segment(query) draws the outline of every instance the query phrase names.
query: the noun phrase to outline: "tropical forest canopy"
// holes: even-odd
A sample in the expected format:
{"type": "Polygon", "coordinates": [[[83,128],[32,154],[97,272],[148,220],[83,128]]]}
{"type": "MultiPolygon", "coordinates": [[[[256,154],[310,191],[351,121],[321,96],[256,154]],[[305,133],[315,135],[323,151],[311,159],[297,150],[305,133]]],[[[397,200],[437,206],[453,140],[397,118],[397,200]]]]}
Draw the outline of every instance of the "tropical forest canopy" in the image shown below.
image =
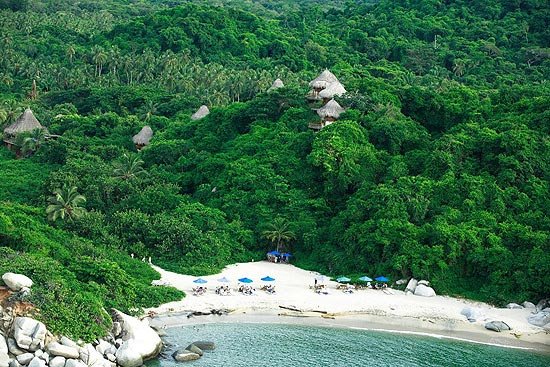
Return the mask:
{"type": "Polygon", "coordinates": [[[198,274],[212,273],[232,262],[259,259],[276,244],[273,233],[285,229],[280,246],[293,253],[296,265],[332,274],[428,278],[438,292],[502,303],[537,299],[550,293],[550,4],[546,0],[430,1],[266,1],[74,1],[0,0],[0,122],[7,127],[28,106],[52,136],[29,134],[21,137],[12,150],[0,150],[0,271],[23,271],[38,283],[32,298],[57,331],[91,339],[102,333],[108,322],[102,309],[113,306],[129,312],[180,297],[176,290],[148,286],[157,274],[139,260],[145,257],[170,270],[198,274]],[[314,134],[307,125],[319,119],[305,99],[307,84],[327,66],[349,91],[337,100],[347,109],[337,122],[314,134]],[[155,132],[150,144],[139,152],[130,139],[146,124],[155,132]],[[212,110],[204,119],[193,120],[189,117],[203,103],[212,110]],[[75,312],[97,321],[93,328],[71,316],[75,312]],[[281,78],[286,87],[266,92],[275,78],[281,78]]]}

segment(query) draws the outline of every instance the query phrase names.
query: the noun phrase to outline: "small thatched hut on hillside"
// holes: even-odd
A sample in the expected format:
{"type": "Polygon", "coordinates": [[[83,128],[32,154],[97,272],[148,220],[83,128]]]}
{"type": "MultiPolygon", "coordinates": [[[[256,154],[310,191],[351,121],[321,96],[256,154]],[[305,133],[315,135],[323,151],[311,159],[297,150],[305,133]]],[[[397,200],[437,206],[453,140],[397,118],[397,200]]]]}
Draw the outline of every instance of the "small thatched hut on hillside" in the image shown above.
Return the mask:
{"type": "Polygon", "coordinates": [[[276,79],[272,84],[270,88],[267,90],[268,92],[276,89],[284,87],[284,84],[281,79],[276,79]]]}
{"type": "Polygon", "coordinates": [[[139,133],[133,136],[132,140],[138,150],[142,149],[145,146],[149,144],[151,139],[153,135],[153,130],[148,126],[144,126],[140,131],[139,133]]]}
{"type": "Polygon", "coordinates": [[[344,87],[339,81],[334,74],[327,69],[325,69],[320,75],[309,83],[309,85],[312,89],[307,96],[308,100],[315,101],[323,100],[323,104],[327,103],[331,99],[335,96],[339,96],[347,92],[344,87]]]}
{"type": "Polygon", "coordinates": [[[198,120],[203,118],[209,114],[210,112],[207,106],[206,105],[202,105],[191,117],[191,120],[198,120]]]}
{"type": "Polygon", "coordinates": [[[16,141],[17,135],[23,133],[27,132],[31,132],[36,129],[45,129],[36,118],[30,108],[27,108],[18,118],[15,122],[8,126],[4,129],[3,140],[10,149],[16,141]]]}
{"type": "Polygon", "coordinates": [[[317,131],[331,124],[339,118],[341,113],[345,111],[343,107],[341,107],[333,98],[326,104],[317,110],[317,114],[321,119],[321,121],[316,123],[310,123],[308,127],[314,130],[317,131]]]}

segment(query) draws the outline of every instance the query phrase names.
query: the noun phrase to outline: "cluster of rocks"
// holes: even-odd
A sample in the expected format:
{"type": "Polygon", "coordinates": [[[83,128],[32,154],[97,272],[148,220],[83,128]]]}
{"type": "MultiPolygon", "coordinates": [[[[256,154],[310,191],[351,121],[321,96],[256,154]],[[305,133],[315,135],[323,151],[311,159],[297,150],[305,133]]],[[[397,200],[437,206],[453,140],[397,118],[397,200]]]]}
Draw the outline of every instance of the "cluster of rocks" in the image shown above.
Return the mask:
{"type": "Polygon", "coordinates": [[[191,361],[199,359],[205,353],[202,351],[209,351],[215,349],[215,345],[213,342],[205,341],[197,341],[182,349],[177,350],[171,355],[177,362],[191,361]]]}
{"type": "Polygon", "coordinates": [[[413,278],[411,278],[407,284],[405,291],[406,294],[413,294],[419,296],[427,297],[431,297],[436,296],[436,294],[433,288],[429,286],[430,284],[428,281],[424,280],[419,281],[413,278]]]}
{"type": "MultiPolygon", "coordinates": [[[[0,327],[0,367],[114,367],[118,366],[127,367],[137,367],[142,365],[145,360],[156,357],[160,352],[163,346],[160,337],[148,324],[114,309],[113,311],[113,326],[111,332],[105,337],[92,343],[76,342],[64,336],[57,337],[50,333],[43,323],[30,317],[17,316],[13,307],[0,307],[1,322],[0,327]]],[[[16,299],[20,299],[21,293],[29,294],[33,281],[21,274],[6,273],[1,277],[16,299]]]]}

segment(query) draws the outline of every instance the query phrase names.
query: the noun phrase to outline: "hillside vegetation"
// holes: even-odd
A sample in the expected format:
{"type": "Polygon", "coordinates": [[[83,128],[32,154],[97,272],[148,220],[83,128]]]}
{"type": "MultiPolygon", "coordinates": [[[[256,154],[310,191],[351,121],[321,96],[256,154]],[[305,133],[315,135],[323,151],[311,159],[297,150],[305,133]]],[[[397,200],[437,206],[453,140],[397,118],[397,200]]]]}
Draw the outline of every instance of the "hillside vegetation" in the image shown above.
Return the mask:
{"type": "Polygon", "coordinates": [[[102,333],[107,323],[104,310],[114,306],[127,311],[178,298],[180,292],[148,286],[158,275],[139,260],[145,257],[168,269],[200,275],[215,272],[230,262],[260,259],[273,246],[264,234],[277,222],[287,222],[292,236],[282,244],[299,266],[333,274],[362,274],[428,278],[439,293],[464,296],[496,303],[537,299],[550,294],[550,33],[550,6],[546,0],[500,1],[244,1],[81,1],[0,1],[0,120],[8,125],[27,105],[57,139],[46,140],[30,157],[19,159],[5,148],[0,155],[0,271],[23,271],[38,284],[32,299],[58,331],[90,339],[102,333]],[[347,110],[338,121],[315,134],[307,126],[318,118],[306,101],[307,83],[328,66],[350,92],[338,100],[347,110]],[[54,190],[73,187],[86,198],[84,214],[72,220],[47,221],[46,208],[54,190]],[[138,152],[130,139],[146,124],[155,131],[150,145],[138,152]],[[212,109],[207,117],[193,121],[189,116],[203,103],[212,109]],[[266,92],[275,78],[281,78],[287,87],[266,92]],[[97,320],[92,329],[82,327],[91,319],[97,320]]]}

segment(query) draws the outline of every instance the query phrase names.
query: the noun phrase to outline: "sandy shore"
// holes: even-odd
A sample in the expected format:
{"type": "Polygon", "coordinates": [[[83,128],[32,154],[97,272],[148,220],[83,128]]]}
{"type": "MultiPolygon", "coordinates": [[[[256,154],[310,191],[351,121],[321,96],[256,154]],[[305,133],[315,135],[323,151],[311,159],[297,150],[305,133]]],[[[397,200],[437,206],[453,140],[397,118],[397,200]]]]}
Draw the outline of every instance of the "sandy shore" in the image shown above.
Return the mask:
{"type": "Polygon", "coordinates": [[[482,303],[442,296],[428,298],[405,294],[396,290],[360,290],[348,295],[336,289],[337,282],[325,281],[329,294],[316,294],[310,289],[318,273],[308,271],[289,265],[264,262],[231,264],[219,274],[201,277],[207,280],[208,292],[201,296],[192,296],[193,281],[198,277],[172,273],[153,266],[162,275],[160,280],[188,293],[183,300],[165,304],[149,310],[160,314],[153,322],[158,326],[173,326],[193,322],[295,322],[319,325],[388,330],[415,333],[426,333],[484,343],[535,349],[550,352],[550,335],[541,328],[534,326],[526,322],[531,310],[523,309],[501,309],[482,303]],[[230,286],[234,290],[238,285],[237,278],[248,277],[254,281],[251,285],[258,289],[264,283],[259,279],[268,275],[275,278],[276,295],[257,290],[253,296],[246,296],[234,291],[232,296],[222,296],[215,294],[214,290],[220,283],[216,280],[224,276],[231,280],[230,286]],[[232,311],[229,316],[203,316],[189,319],[181,312],[192,311],[209,311],[213,309],[227,309],[232,311]],[[504,321],[511,327],[511,331],[497,333],[485,329],[483,324],[493,320],[504,321]],[[461,312],[466,307],[474,307],[481,310],[483,316],[475,323],[468,322],[461,312]],[[303,312],[290,311],[279,306],[295,308],[303,312]]]}

